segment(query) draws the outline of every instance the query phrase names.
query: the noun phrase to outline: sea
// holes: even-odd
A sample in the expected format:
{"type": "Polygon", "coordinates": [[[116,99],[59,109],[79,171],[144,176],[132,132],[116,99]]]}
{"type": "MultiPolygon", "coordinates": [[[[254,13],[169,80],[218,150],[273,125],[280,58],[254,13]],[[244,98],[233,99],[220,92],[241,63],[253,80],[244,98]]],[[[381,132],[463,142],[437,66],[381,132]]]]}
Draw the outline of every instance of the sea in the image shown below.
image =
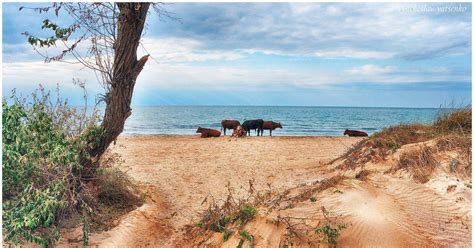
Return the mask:
{"type": "MultiPolygon", "coordinates": [[[[224,119],[232,119],[239,120],[242,124],[244,120],[257,119],[271,120],[282,124],[283,128],[273,131],[273,136],[342,136],[345,129],[363,130],[370,135],[392,125],[412,123],[422,123],[427,124],[432,123],[440,112],[440,108],[388,108],[366,107],[317,107],[263,106],[134,106],[131,115],[126,122],[123,135],[196,135],[196,128],[201,127],[211,128],[220,130],[220,122],[224,119]]],[[[266,131],[265,135],[270,134],[266,131]]]]}

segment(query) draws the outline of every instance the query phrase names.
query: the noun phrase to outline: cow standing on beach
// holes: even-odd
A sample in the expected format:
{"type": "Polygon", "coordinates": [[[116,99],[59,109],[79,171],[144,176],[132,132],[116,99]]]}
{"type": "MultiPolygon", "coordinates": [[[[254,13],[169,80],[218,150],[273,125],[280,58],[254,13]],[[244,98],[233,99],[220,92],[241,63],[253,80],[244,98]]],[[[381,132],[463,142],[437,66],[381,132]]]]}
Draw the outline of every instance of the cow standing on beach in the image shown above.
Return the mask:
{"type": "Polygon", "coordinates": [[[346,129],[344,133],[344,135],[347,135],[351,137],[364,137],[368,136],[368,134],[362,131],[352,130],[346,129]]]}
{"type": "Polygon", "coordinates": [[[201,138],[214,137],[219,137],[221,134],[222,133],[218,130],[206,128],[198,127],[196,133],[201,133],[201,138]]]}
{"type": "Polygon", "coordinates": [[[269,121],[264,121],[263,126],[262,135],[263,137],[263,130],[267,129],[268,130],[270,131],[270,136],[272,136],[272,131],[277,128],[282,128],[282,127],[281,123],[277,122],[269,121]]]}
{"type": "Polygon", "coordinates": [[[255,120],[248,120],[243,123],[242,126],[246,132],[250,137],[250,130],[256,130],[257,136],[259,136],[261,132],[263,136],[263,125],[264,121],[261,119],[257,119],[255,120]]]}
{"type": "Polygon", "coordinates": [[[223,131],[225,137],[226,133],[226,129],[230,129],[234,130],[235,129],[239,126],[240,126],[240,122],[236,120],[222,120],[221,123],[221,132],[223,131]]]}

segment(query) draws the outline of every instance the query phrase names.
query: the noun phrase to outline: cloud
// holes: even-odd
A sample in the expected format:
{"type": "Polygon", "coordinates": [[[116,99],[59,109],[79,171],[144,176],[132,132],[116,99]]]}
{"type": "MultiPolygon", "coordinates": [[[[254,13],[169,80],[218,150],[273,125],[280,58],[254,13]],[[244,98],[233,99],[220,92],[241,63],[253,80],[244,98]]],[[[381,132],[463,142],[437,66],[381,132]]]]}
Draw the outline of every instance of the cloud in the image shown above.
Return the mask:
{"type": "Polygon", "coordinates": [[[360,50],[344,49],[340,49],[342,50],[338,50],[318,51],[313,54],[318,57],[331,58],[346,58],[367,59],[388,59],[393,57],[393,53],[388,52],[374,51],[360,50]]]}
{"type": "MultiPolygon", "coordinates": [[[[177,17],[181,18],[181,22],[168,22],[159,24],[161,28],[147,31],[152,35],[161,35],[165,33],[174,37],[184,37],[200,41],[209,50],[248,50],[256,52],[279,54],[291,56],[316,56],[326,58],[387,59],[392,57],[409,60],[419,60],[442,56],[450,55],[452,46],[456,45],[456,54],[469,54],[471,46],[471,7],[470,3],[452,4],[448,3],[432,4],[434,6],[443,6],[460,5],[465,6],[466,11],[453,13],[423,13],[403,10],[410,8],[413,4],[371,3],[366,4],[358,3],[272,3],[237,3],[229,4],[179,3],[166,6],[177,17]]],[[[157,22],[156,18],[151,17],[149,23],[153,24],[157,22]]]]}
{"type": "MultiPolygon", "coordinates": [[[[385,85],[381,89],[400,89],[401,85],[417,85],[413,88],[422,92],[426,84],[446,85],[443,90],[460,82],[468,84],[471,80],[471,3],[459,4],[468,7],[468,11],[452,13],[425,13],[409,10],[411,4],[309,3],[178,3],[167,4],[166,8],[180,18],[180,22],[169,20],[160,23],[152,11],[147,20],[147,28],[138,55],[151,54],[153,59],[148,61],[137,82],[137,92],[151,92],[164,89],[203,92],[227,91],[238,92],[253,90],[257,92],[282,91],[294,88],[307,90],[312,92],[333,89],[358,89],[363,90],[371,85],[385,85]]],[[[54,88],[57,83],[69,87],[72,77],[85,79],[93,92],[101,92],[93,72],[80,66],[61,63],[44,64],[39,56],[25,41],[24,37],[18,39],[17,34],[31,28],[18,21],[24,18],[29,25],[38,21],[22,12],[18,13],[10,8],[4,14],[4,22],[10,25],[4,30],[3,59],[3,76],[4,88],[20,87],[32,89],[38,82],[54,88]]],[[[46,51],[54,55],[61,46],[46,51]]],[[[449,3],[430,4],[430,6],[454,5],[449,3]]],[[[438,90],[435,86],[427,90],[438,90]]]]}
{"type": "Polygon", "coordinates": [[[441,57],[448,55],[457,55],[462,54],[466,47],[470,47],[470,43],[466,41],[461,41],[463,42],[456,42],[437,48],[432,48],[429,50],[411,51],[413,52],[403,53],[399,54],[398,57],[404,59],[412,61],[419,60],[441,57]]]}
{"type": "Polygon", "coordinates": [[[155,57],[162,63],[185,62],[199,62],[217,60],[221,60],[225,61],[230,60],[237,60],[244,56],[240,53],[235,51],[211,50],[203,49],[203,44],[199,41],[191,39],[179,38],[143,38],[141,42],[143,46],[143,52],[150,53],[154,57],[155,57]]]}
{"type": "Polygon", "coordinates": [[[359,67],[353,68],[347,71],[349,74],[360,75],[376,75],[390,73],[395,72],[397,68],[393,66],[380,66],[368,64],[359,67]]]}

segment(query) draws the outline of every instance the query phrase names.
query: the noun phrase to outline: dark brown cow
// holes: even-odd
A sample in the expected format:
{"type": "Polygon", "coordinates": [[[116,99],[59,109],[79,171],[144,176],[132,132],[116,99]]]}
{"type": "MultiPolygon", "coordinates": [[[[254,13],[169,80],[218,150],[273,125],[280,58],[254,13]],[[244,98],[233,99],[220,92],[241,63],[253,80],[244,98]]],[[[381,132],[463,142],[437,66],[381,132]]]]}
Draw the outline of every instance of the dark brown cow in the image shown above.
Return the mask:
{"type": "Polygon", "coordinates": [[[352,130],[346,129],[344,133],[345,136],[347,134],[348,136],[355,137],[363,137],[368,136],[368,134],[362,131],[352,130]]]}
{"type": "Polygon", "coordinates": [[[224,137],[226,134],[226,129],[232,129],[232,130],[240,126],[240,122],[236,120],[222,120],[221,123],[221,132],[223,131],[224,133],[224,137]]]}
{"type": "Polygon", "coordinates": [[[277,128],[282,128],[282,127],[281,123],[277,122],[269,121],[264,121],[263,125],[262,136],[263,134],[263,130],[268,129],[266,130],[270,130],[270,136],[272,136],[272,131],[277,128]]]}
{"type": "Polygon", "coordinates": [[[221,134],[221,132],[217,130],[213,129],[205,128],[198,127],[196,133],[201,133],[201,138],[214,137],[219,137],[221,134]]]}

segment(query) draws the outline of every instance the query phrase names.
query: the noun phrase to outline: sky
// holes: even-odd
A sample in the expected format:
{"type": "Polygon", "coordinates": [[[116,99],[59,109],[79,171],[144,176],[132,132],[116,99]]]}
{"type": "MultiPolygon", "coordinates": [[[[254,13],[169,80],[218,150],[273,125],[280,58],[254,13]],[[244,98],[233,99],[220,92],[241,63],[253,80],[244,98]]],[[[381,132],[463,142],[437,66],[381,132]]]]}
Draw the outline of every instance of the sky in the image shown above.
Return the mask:
{"type": "MultiPolygon", "coordinates": [[[[443,104],[471,104],[472,32],[471,3],[399,4],[391,3],[168,3],[164,7],[174,18],[161,18],[152,10],[148,15],[145,30],[138,52],[139,56],[150,53],[151,57],[139,77],[135,88],[132,105],[270,105],[301,106],[437,107],[443,104]]],[[[59,86],[63,98],[69,98],[71,103],[80,105],[82,97],[80,89],[72,83],[74,77],[86,82],[89,97],[93,101],[97,94],[103,93],[94,73],[86,68],[61,62],[45,63],[21,34],[26,31],[35,35],[50,36],[40,27],[45,16],[29,11],[19,11],[19,6],[42,6],[38,3],[3,3],[3,55],[3,96],[7,97],[13,89],[22,94],[30,94],[40,83],[49,90],[59,86]]],[[[71,22],[70,17],[46,16],[62,26],[71,22]]]]}

